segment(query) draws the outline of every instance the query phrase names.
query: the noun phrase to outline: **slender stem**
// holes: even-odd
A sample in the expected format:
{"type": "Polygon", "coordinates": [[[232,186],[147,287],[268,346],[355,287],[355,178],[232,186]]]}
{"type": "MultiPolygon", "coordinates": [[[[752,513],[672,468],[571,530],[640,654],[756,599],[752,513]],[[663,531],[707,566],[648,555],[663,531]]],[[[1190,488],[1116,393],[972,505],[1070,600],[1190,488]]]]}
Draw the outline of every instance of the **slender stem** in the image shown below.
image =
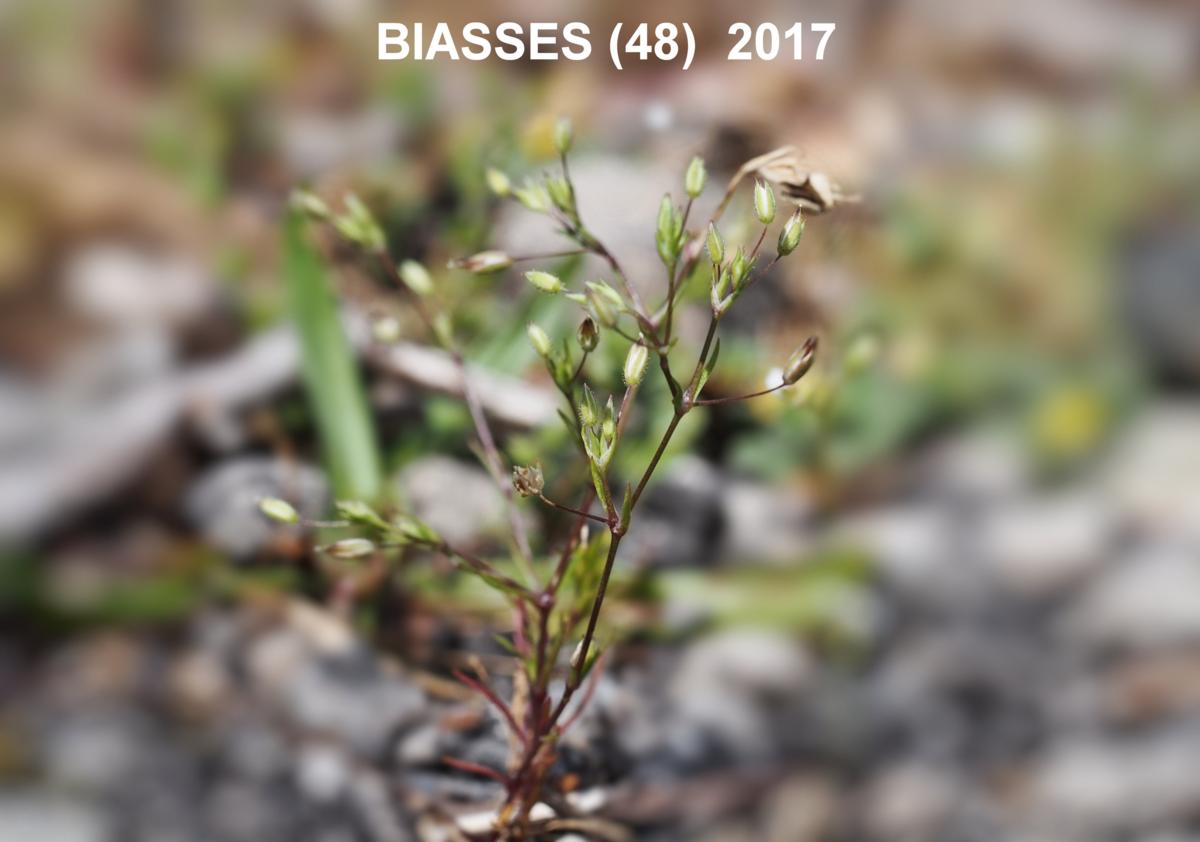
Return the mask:
{"type": "Polygon", "coordinates": [[[590,513],[570,506],[558,503],[548,498],[543,495],[539,495],[539,499],[545,504],[555,509],[595,521],[606,525],[609,523],[608,519],[590,513]]]}
{"type": "MultiPolygon", "coordinates": [[[[536,574],[533,568],[531,547],[525,525],[515,504],[511,487],[505,476],[504,464],[494,436],[469,372],[465,358],[459,349],[447,338],[448,351],[459,368],[465,401],[474,427],[485,455],[485,466],[505,498],[511,531],[516,550],[517,561],[528,586],[533,587],[537,584],[536,574]]],[[[394,260],[387,251],[379,251],[379,259],[398,289],[408,289],[394,260]]],[[[434,320],[421,296],[412,293],[411,297],[418,313],[427,327],[435,337],[441,336],[434,326],[434,320]]]]}
{"type": "Polygon", "coordinates": [[[714,406],[747,400],[771,394],[780,390],[786,388],[787,384],[781,383],[781,384],[755,392],[738,396],[734,396],[700,400],[693,401],[695,406],[714,406]]]}
{"type": "Polygon", "coordinates": [[[500,711],[507,724],[512,730],[515,737],[523,744],[527,745],[529,741],[526,731],[518,724],[512,711],[506,703],[484,682],[470,677],[460,670],[454,670],[453,675],[462,683],[482,696],[500,711]]]}
{"type": "Polygon", "coordinates": [[[547,260],[581,255],[589,253],[587,249],[583,248],[573,249],[537,254],[514,256],[510,256],[510,260],[515,263],[539,260],[547,260]]]}

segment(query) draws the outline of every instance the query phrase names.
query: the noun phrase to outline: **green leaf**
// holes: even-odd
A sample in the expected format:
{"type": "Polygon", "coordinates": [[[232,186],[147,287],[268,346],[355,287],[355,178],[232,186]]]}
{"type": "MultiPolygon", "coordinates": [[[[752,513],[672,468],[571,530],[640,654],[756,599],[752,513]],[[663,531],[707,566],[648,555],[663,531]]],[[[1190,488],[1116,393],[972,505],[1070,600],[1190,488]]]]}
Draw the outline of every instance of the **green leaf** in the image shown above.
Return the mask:
{"type": "Polygon", "coordinates": [[[373,427],[356,363],[342,329],[337,303],[329,285],[323,263],[307,237],[305,221],[298,211],[287,214],[284,229],[284,275],[291,311],[300,337],[303,378],[318,430],[324,457],[337,498],[373,500],[379,497],[382,486],[380,460],[373,427]]]}

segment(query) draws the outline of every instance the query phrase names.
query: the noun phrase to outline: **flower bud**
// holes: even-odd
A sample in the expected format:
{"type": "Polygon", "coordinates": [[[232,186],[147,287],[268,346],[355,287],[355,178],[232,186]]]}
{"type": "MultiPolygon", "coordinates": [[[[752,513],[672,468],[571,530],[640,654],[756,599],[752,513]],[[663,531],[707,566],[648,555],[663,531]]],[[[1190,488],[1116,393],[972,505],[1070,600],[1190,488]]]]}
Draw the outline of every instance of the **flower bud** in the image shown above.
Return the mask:
{"type": "Polygon", "coordinates": [[[476,274],[489,274],[501,271],[512,265],[513,261],[511,257],[504,252],[496,250],[487,250],[468,257],[450,262],[451,267],[464,269],[476,274]]]}
{"type": "Polygon", "coordinates": [[[370,505],[358,500],[338,501],[335,505],[335,509],[339,518],[357,523],[375,525],[383,522],[378,514],[370,505]]]}
{"type": "Polygon", "coordinates": [[[708,254],[712,263],[719,265],[723,263],[725,255],[725,243],[719,231],[714,223],[710,222],[707,235],[706,242],[708,254]]]}
{"type": "Polygon", "coordinates": [[[375,342],[386,345],[396,343],[401,338],[401,327],[399,321],[393,316],[381,316],[371,322],[371,333],[375,342]]]}
{"type": "Polygon", "coordinates": [[[535,497],[541,495],[544,487],[544,476],[540,463],[528,466],[515,466],[513,470],[512,485],[515,492],[522,497],[535,497]]]}
{"type": "Polygon", "coordinates": [[[259,500],[258,505],[260,511],[269,518],[279,523],[290,524],[298,523],[300,519],[299,514],[293,506],[281,498],[267,497],[259,500]]]}
{"type": "Polygon", "coordinates": [[[513,189],[513,195],[521,204],[529,210],[536,213],[546,213],[550,207],[550,198],[543,184],[536,182],[527,181],[522,187],[513,189]]]}
{"type": "Polygon", "coordinates": [[[685,189],[688,196],[693,199],[697,198],[703,191],[707,178],[707,174],[704,162],[699,156],[694,156],[690,162],[685,175],[685,189]]]}
{"type": "Polygon", "coordinates": [[[599,332],[595,322],[591,317],[585,317],[583,321],[581,322],[577,331],[577,340],[583,351],[588,352],[593,351],[597,347],[599,339],[599,332]]]}
{"type": "Polygon", "coordinates": [[[566,117],[562,117],[556,123],[553,132],[553,141],[555,148],[560,155],[566,155],[570,150],[573,143],[573,126],[571,120],[566,117]]]}
{"type": "Polygon", "coordinates": [[[816,336],[808,338],[800,348],[792,354],[783,370],[783,383],[790,386],[794,384],[804,376],[811,368],[815,360],[818,344],[818,340],[816,336]]]}
{"type": "Polygon", "coordinates": [[[526,279],[539,290],[551,294],[556,294],[562,291],[563,287],[562,281],[557,277],[549,273],[538,270],[532,270],[525,273],[526,279]]]}
{"type": "Polygon", "coordinates": [[[740,290],[748,276],[752,267],[750,262],[743,248],[739,247],[730,265],[729,269],[732,285],[735,290],[740,290]]]}
{"type": "Polygon", "coordinates": [[[754,204],[756,216],[765,226],[774,220],[776,208],[775,198],[772,188],[765,182],[759,179],[756,183],[754,194],[754,204]]]}
{"type": "Polygon", "coordinates": [[[571,185],[566,179],[557,177],[550,177],[546,179],[545,188],[554,206],[569,216],[573,215],[576,211],[574,191],[571,185]]]}
{"type": "Polygon", "coordinates": [[[795,213],[789,217],[779,235],[777,249],[779,256],[786,256],[793,252],[798,245],[805,229],[805,222],[801,212],[798,208],[795,213]]]}
{"type": "Polygon", "coordinates": [[[626,384],[630,386],[638,386],[643,379],[647,368],[649,351],[647,347],[637,342],[629,350],[624,366],[623,373],[626,384]]]}
{"type": "Polygon", "coordinates": [[[549,336],[541,327],[534,323],[530,323],[527,327],[527,335],[531,344],[540,356],[547,359],[551,355],[552,349],[552,344],[549,336]]]}
{"type": "Polygon", "coordinates": [[[371,540],[363,538],[349,538],[340,540],[328,545],[325,549],[328,554],[335,558],[346,560],[362,558],[376,551],[376,545],[371,540]]]}
{"type": "Polygon", "coordinates": [[[492,193],[498,197],[504,198],[509,196],[512,191],[512,185],[510,180],[504,172],[496,168],[488,168],[485,175],[487,184],[492,193]]]}
{"type": "Polygon", "coordinates": [[[433,281],[427,269],[419,262],[412,260],[406,260],[399,266],[399,273],[402,280],[409,289],[416,295],[420,297],[427,297],[433,290],[433,281]]]}
{"type": "Polygon", "coordinates": [[[385,245],[384,232],[370,211],[357,195],[350,193],[343,200],[347,211],[336,217],[332,222],[339,232],[348,240],[369,251],[381,251],[385,245]]]}
{"type": "Polygon", "coordinates": [[[326,220],[330,218],[331,212],[325,201],[311,191],[303,189],[296,189],[291,193],[290,203],[293,208],[300,211],[314,219],[321,220],[326,220]]]}

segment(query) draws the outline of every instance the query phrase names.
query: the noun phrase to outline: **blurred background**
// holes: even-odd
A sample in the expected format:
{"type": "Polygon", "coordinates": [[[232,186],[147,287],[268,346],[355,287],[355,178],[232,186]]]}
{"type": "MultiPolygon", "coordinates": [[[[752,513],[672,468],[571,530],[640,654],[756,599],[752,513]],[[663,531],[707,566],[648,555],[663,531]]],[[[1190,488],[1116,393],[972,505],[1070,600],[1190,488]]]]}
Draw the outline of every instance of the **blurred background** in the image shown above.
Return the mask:
{"type": "MultiPolygon", "coordinates": [[[[528,293],[517,271],[482,279],[443,269],[448,259],[495,245],[521,254],[562,247],[545,220],[488,195],[485,168],[534,176],[552,164],[551,127],[563,113],[577,125],[573,169],[584,217],[649,291],[661,282],[651,234],[658,201],[698,153],[712,172],[704,215],[742,162],[785,143],[861,200],[811,218],[801,248],[737,304],[726,324],[714,395],[753,391],[807,334],[822,337],[821,361],[795,390],[688,419],[624,549],[606,622],[615,650],[588,712],[567,736],[559,769],[573,809],[597,822],[570,838],[794,842],[809,840],[1200,840],[1200,7],[1187,0],[656,3],[652,20],[689,21],[700,39],[693,69],[648,62],[614,73],[604,53],[612,24],[652,19],[644,3],[387,3],[356,0],[9,2],[0,5],[0,839],[48,842],[337,842],[453,839],[440,814],[487,807],[496,785],[442,764],[444,754],[500,766],[506,749],[501,723],[446,676],[470,652],[504,678],[503,613],[485,596],[421,558],[378,576],[313,559],[306,536],[270,525],[254,509],[261,495],[282,495],[318,517],[341,490],[320,441],[321,384],[306,390],[281,259],[281,220],[291,189],[304,184],[333,202],[353,188],[382,220],[393,255],[427,263],[492,396],[487,402],[511,459],[561,465],[571,445],[555,427],[553,390],[523,335],[527,320],[569,337],[576,316],[528,293]],[[378,21],[586,21],[596,50],[588,62],[378,62],[378,21]],[[836,21],[824,61],[726,62],[733,21],[836,21]]],[[[464,546],[497,548],[504,505],[470,452],[470,422],[429,336],[383,283],[332,240],[323,243],[370,412],[370,435],[350,444],[378,466],[378,484],[464,546]],[[394,318],[400,339],[382,348],[367,326],[394,318]]],[[[664,391],[649,390],[618,472],[643,465],[670,410],[664,391]]],[[[603,264],[569,257],[548,266],[575,283],[603,274],[603,264]]],[[[685,345],[704,333],[702,281],[681,326],[685,345]]]]}

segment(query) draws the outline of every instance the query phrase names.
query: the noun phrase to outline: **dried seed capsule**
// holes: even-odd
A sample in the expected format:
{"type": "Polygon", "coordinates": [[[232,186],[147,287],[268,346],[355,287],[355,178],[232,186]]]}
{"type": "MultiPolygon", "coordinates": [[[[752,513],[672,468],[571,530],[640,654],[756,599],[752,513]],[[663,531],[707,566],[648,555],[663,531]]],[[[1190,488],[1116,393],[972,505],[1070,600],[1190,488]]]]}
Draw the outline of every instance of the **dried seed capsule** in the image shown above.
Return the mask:
{"type": "Polygon", "coordinates": [[[805,224],[801,211],[797,209],[795,213],[789,217],[780,233],[777,248],[779,255],[786,256],[793,252],[798,245],[804,232],[805,224]]]}
{"type": "Polygon", "coordinates": [[[533,497],[542,495],[544,487],[544,476],[540,463],[528,466],[515,466],[513,470],[512,483],[515,492],[522,497],[533,497]]]}
{"type": "Polygon", "coordinates": [[[526,279],[534,286],[541,291],[551,294],[556,294],[562,291],[563,287],[562,281],[554,275],[540,270],[533,270],[525,273],[526,279]]]}
{"type": "Polygon", "coordinates": [[[532,345],[539,355],[545,358],[549,358],[552,351],[552,344],[549,336],[541,327],[534,323],[530,323],[527,327],[527,335],[532,345]]]}
{"type": "Polygon", "coordinates": [[[581,322],[577,331],[577,340],[581,348],[586,352],[590,352],[597,347],[599,339],[599,332],[595,322],[591,317],[585,317],[585,319],[581,322]]]}
{"type": "Polygon", "coordinates": [[[450,266],[454,268],[461,268],[476,274],[491,274],[510,267],[513,262],[512,258],[504,252],[496,250],[487,250],[468,257],[457,260],[451,262],[450,266]]]}
{"type": "Polygon", "coordinates": [[[790,386],[794,384],[799,380],[811,369],[816,357],[818,340],[816,336],[808,338],[800,348],[792,354],[783,370],[783,383],[790,386]]]}
{"type": "Polygon", "coordinates": [[[298,523],[300,519],[299,514],[293,506],[281,498],[267,497],[261,499],[258,503],[259,510],[266,516],[279,523],[290,524],[298,523]]]}
{"type": "Polygon", "coordinates": [[[637,386],[643,379],[647,368],[649,351],[647,347],[639,343],[631,346],[624,365],[623,373],[626,384],[630,386],[637,386]]]}
{"type": "Polygon", "coordinates": [[[704,162],[699,156],[694,156],[690,162],[685,175],[685,189],[688,196],[693,199],[697,198],[703,191],[707,178],[707,174],[704,162]]]}
{"type": "Polygon", "coordinates": [[[766,182],[759,180],[755,184],[754,201],[755,213],[760,222],[766,225],[774,220],[776,208],[775,198],[772,188],[766,182]]]}

